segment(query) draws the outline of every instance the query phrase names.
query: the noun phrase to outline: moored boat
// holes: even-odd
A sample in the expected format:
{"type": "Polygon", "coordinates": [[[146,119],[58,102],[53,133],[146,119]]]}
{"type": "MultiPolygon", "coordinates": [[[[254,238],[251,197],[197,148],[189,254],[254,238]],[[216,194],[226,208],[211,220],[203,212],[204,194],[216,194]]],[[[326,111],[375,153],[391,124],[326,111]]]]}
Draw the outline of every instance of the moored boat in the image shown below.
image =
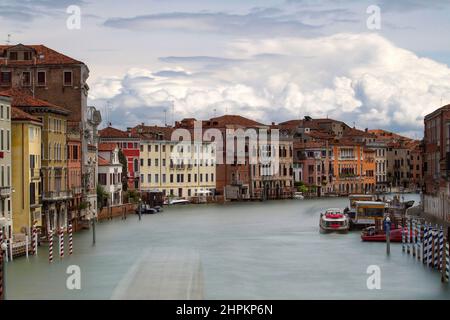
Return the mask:
{"type": "MultiPolygon", "coordinates": [[[[386,235],[384,230],[376,230],[375,226],[371,226],[369,227],[364,229],[361,233],[361,239],[362,241],[373,242],[386,242],[386,235]]],[[[390,242],[402,242],[402,228],[400,227],[401,228],[392,229],[390,232],[390,242]]],[[[410,240],[413,240],[413,231],[410,235],[410,240]]],[[[405,233],[407,229],[408,228],[404,228],[405,233]]],[[[406,232],[405,234],[405,240],[406,238],[406,232]]]]}
{"type": "Polygon", "coordinates": [[[321,232],[332,232],[347,233],[349,229],[349,219],[347,215],[343,213],[342,209],[331,208],[333,209],[328,209],[323,213],[321,213],[320,220],[320,228],[321,232]]]}

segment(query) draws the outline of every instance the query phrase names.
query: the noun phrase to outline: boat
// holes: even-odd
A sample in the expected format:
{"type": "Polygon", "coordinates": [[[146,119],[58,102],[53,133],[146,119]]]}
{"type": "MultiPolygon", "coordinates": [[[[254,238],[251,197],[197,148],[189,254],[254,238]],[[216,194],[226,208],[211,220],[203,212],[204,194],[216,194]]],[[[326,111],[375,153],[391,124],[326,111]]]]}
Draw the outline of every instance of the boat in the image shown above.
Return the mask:
{"type": "Polygon", "coordinates": [[[304,197],[302,193],[303,192],[295,192],[293,195],[293,199],[302,200],[304,199],[304,197]]]}
{"type": "Polygon", "coordinates": [[[169,200],[169,205],[175,205],[190,204],[190,201],[185,199],[171,199],[173,200],[169,200]]]}
{"type": "Polygon", "coordinates": [[[383,219],[387,211],[388,206],[385,202],[379,201],[355,201],[354,203],[355,209],[348,212],[350,220],[350,225],[351,229],[361,229],[367,227],[372,226],[383,219]]]}
{"type": "Polygon", "coordinates": [[[320,220],[320,228],[321,232],[332,232],[347,233],[349,229],[349,219],[347,215],[343,213],[342,209],[332,208],[333,209],[328,209],[323,213],[321,213],[320,220]]]}
{"type": "MultiPolygon", "coordinates": [[[[386,235],[384,230],[378,230],[378,232],[374,226],[370,226],[370,227],[364,229],[361,233],[361,237],[362,241],[373,242],[386,242],[386,235]]],[[[397,228],[390,231],[390,242],[402,242],[402,228],[400,227],[401,228],[397,228]]],[[[413,234],[411,234],[410,237],[413,238],[413,234]]],[[[404,228],[404,229],[406,233],[407,228],[404,228]]]]}

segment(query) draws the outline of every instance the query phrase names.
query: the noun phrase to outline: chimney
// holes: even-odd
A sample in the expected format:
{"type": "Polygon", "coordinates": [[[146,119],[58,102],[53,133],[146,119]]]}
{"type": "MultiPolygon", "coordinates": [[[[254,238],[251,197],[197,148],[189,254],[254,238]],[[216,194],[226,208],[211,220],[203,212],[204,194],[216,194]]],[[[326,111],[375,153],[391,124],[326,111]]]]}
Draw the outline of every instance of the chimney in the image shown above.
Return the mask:
{"type": "Polygon", "coordinates": [[[275,122],[272,122],[272,126],[275,126],[275,122]]]}
{"type": "Polygon", "coordinates": [[[365,132],[367,133],[368,132],[368,128],[365,128],[365,132]]]}

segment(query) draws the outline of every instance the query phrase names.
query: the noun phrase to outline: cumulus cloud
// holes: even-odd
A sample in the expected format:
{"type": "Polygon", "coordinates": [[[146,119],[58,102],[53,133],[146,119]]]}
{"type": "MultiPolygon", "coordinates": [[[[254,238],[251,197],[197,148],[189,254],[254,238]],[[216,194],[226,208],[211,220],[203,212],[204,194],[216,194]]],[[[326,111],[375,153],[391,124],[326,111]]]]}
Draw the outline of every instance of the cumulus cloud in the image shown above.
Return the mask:
{"type": "Polygon", "coordinates": [[[173,114],[175,119],[186,117],[206,118],[223,114],[241,114],[262,122],[281,121],[305,116],[337,118],[351,124],[355,122],[359,127],[383,128],[422,135],[423,116],[438,107],[442,99],[450,99],[450,67],[428,59],[419,57],[413,53],[398,47],[379,35],[372,34],[337,34],[332,36],[313,38],[292,38],[248,39],[231,42],[223,57],[202,59],[185,57],[179,59],[175,57],[159,59],[167,62],[167,66],[160,70],[132,69],[122,77],[104,78],[93,84],[91,94],[92,102],[101,106],[108,100],[113,108],[111,116],[113,123],[131,127],[141,122],[163,124],[165,111],[169,123],[173,114]],[[215,61],[213,69],[209,66],[211,61],[215,61]]]}

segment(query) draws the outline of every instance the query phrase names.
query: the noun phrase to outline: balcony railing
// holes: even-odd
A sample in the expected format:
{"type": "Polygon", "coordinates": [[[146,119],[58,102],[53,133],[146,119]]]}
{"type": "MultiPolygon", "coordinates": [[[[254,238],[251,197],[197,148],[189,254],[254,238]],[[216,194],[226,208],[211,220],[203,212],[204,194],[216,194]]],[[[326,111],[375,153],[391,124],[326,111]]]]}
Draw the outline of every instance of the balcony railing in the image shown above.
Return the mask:
{"type": "Polygon", "coordinates": [[[11,196],[11,187],[0,187],[0,196],[2,199],[7,198],[11,196]]]}
{"type": "Polygon", "coordinates": [[[31,179],[36,180],[40,179],[40,169],[32,168],[31,170],[30,168],[30,173],[31,179]]]}
{"type": "Polygon", "coordinates": [[[73,191],[50,191],[48,192],[44,192],[42,195],[42,200],[45,201],[56,201],[65,200],[69,199],[73,197],[72,192],[73,191]]]}

